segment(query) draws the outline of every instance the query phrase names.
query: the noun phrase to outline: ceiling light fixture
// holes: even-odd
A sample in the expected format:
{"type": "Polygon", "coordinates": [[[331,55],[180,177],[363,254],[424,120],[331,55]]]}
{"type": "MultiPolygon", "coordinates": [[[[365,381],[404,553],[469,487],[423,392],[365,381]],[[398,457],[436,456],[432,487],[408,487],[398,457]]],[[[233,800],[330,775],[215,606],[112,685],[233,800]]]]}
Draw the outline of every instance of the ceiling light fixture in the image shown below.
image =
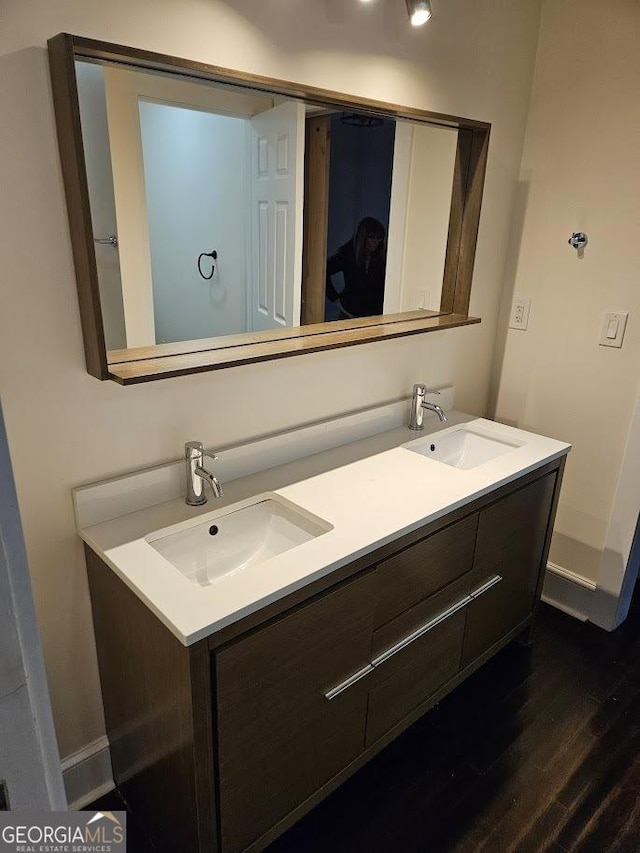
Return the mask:
{"type": "Polygon", "coordinates": [[[429,21],[432,16],[431,0],[406,0],[407,8],[412,26],[420,26],[429,21]]]}

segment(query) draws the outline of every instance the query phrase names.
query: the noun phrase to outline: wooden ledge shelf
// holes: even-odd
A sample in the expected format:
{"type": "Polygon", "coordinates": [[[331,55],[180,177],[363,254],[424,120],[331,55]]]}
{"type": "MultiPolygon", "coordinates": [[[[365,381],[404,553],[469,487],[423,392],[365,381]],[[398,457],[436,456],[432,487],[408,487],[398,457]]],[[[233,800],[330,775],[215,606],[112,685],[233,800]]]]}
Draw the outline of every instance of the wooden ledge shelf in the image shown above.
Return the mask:
{"type": "Polygon", "coordinates": [[[448,314],[388,322],[378,322],[359,328],[328,329],[314,334],[309,334],[310,327],[302,327],[305,331],[296,335],[261,341],[243,342],[234,337],[233,342],[226,346],[203,349],[203,342],[197,342],[192,351],[179,353],[163,352],[161,347],[153,347],[154,357],[144,357],[144,350],[130,351],[130,360],[124,360],[126,351],[109,353],[108,377],[121,385],[135,384],[202,372],[345,347],[480,323],[481,319],[461,314],[448,314]]]}

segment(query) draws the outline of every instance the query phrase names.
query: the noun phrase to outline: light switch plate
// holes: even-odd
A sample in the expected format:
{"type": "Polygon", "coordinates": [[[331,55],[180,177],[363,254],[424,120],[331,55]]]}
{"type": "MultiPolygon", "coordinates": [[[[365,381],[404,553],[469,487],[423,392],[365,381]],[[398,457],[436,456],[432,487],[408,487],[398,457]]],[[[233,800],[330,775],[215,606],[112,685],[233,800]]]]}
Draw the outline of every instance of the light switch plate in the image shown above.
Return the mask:
{"type": "Polygon", "coordinates": [[[510,317],[509,328],[521,330],[527,330],[531,303],[531,298],[521,297],[514,297],[512,304],[511,316],[510,317]]]}
{"type": "Polygon", "coordinates": [[[607,311],[604,315],[601,330],[599,344],[603,346],[618,348],[622,347],[628,316],[628,312],[607,311]]]}

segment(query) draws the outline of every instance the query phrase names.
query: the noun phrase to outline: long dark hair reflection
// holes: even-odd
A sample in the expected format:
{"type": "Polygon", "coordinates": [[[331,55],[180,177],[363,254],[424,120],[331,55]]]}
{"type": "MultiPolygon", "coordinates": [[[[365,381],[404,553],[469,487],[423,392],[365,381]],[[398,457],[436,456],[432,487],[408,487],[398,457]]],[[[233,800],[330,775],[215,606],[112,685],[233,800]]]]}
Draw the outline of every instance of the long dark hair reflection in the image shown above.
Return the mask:
{"type": "Polygon", "coordinates": [[[374,252],[370,252],[370,258],[377,261],[384,258],[386,254],[386,230],[380,221],[372,217],[364,217],[358,225],[353,238],[356,263],[359,267],[364,266],[367,258],[366,244],[368,238],[374,238],[378,240],[378,245],[374,252]]]}

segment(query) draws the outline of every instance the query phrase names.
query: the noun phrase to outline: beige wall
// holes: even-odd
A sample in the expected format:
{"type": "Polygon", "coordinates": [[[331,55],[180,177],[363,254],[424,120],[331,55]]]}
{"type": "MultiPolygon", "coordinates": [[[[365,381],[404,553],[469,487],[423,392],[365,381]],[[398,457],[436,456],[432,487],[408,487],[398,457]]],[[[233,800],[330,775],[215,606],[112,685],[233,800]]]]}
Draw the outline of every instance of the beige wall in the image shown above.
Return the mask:
{"type": "Polygon", "coordinates": [[[570,441],[574,446],[568,462],[551,557],[559,565],[595,581],[599,578],[604,545],[640,377],[640,294],[637,252],[640,218],[639,96],[640,64],[640,5],[634,0],[545,0],[543,10],[531,110],[527,130],[500,323],[495,368],[495,417],[501,420],[570,441]],[[603,315],[607,309],[631,312],[623,350],[600,347],[598,342],[603,315]],[[532,297],[529,331],[506,330],[512,294],[532,297]],[[586,230],[590,241],[582,261],[566,242],[573,230],[586,230]]]}
{"type": "Polygon", "coordinates": [[[486,407],[500,290],[529,97],[539,20],[539,0],[446,0],[427,29],[411,31],[401,0],[363,6],[355,0],[199,2],[195,0],[113,0],[24,0],[3,5],[0,33],[0,231],[2,270],[0,289],[0,384],[62,755],[68,755],[103,734],[103,722],[82,550],[75,530],[69,489],[79,484],[178,457],[185,439],[198,438],[210,445],[222,445],[408,394],[414,381],[456,384],[459,407],[481,414],[486,407]],[[112,383],[101,383],[85,374],[69,237],[54,128],[45,46],[47,37],[65,31],[378,98],[490,121],[494,123],[471,308],[484,319],[480,326],[123,389],[112,383]]]}

